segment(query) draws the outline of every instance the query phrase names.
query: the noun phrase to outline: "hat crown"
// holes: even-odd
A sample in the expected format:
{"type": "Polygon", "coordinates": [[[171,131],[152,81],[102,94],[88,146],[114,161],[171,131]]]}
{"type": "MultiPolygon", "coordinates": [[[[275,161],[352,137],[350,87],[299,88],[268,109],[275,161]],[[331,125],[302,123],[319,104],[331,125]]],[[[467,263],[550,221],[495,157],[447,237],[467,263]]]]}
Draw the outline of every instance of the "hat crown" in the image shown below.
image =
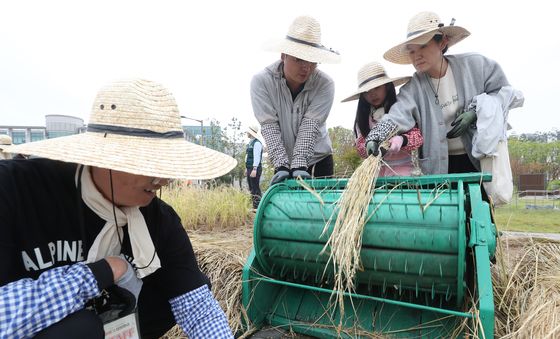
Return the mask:
{"type": "Polygon", "coordinates": [[[388,77],[384,68],[380,63],[376,62],[371,62],[361,67],[358,73],[357,79],[358,83],[358,87],[362,86],[372,78],[388,77]]]}
{"type": "Polygon", "coordinates": [[[11,145],[12,143],[12,139],[9,135],[1,134],[0,137],[0,145],[11,145]]]}
{"type": "Polygon", "coordinates": [[[321,45],[321,30],[320,25],[318,21],[312,17],[308,16],[300,16],[295,18],[293,22],[289,27],[287,35],[292,38],[315,44],[321,45]]]}
{"type": "Polygon", "coordinates": [[[148,130],[163,133],[171,131],[182,131],[180,116],[177,104],[172,94],[159,83],[141,79],[133,79],[114,82],[99,91],[94,101],[89,124],[96,124],[148,130]]]}
{"type": "Polygon", "coordinates": [[[410,19],[407,30],[407,39],[415,35],[418,35],[430,30],[437,29],[439,24],[441,23],[441,19],[436,13],[432,12],[420,12],[410,19]]]}
{"type": "Polygon", "coordinates": [[[248,132],[252,132],[256,134],[260,131],[259,130],[258,126],[252,125],[253,126],[249,126],[247,129],[248,132]]]}

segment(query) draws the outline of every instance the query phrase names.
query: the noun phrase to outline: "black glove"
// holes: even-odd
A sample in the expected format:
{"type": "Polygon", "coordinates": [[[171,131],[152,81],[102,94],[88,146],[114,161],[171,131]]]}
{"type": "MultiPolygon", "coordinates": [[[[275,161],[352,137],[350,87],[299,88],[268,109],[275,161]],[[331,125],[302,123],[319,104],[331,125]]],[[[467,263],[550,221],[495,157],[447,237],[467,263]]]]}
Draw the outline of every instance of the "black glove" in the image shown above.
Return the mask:
{"type": "Polygon", "coordinates": [[[284,167],[279,167],[275,172],[271,180],[270,185],[271,186],[287,179],[290,177],[290,173],[288,168],[284,167]]]}
{"type": "Polygon", "coordinates": [[[124,288],[122,288],[117,285],[113,285],[106,290],[109,292],[109,297],[108,302],[113,310],[119,310],[118,314],[119,318],[125,316],[133,312],[136,306],[136,299],[133,293],[124,288]]]}
{"type": "Polygon", "coordinates": [[[380,150],[382,158],[387,152],[386,148],[380,147],[380,142],[374,140],[372,141],[368,141],[366,145],[367,154],[370,155],[377,156],[379,153],[380,150]]]}
{"type": "Polygon", "coordinates": [[[475,112],[471,110],[472,111],[467,111],[462,113],[455,118],[451,124],[452,128],[447,134],[447,138],[451,139],[452,138],[456,138],[462,135],[467,131],[471,124],[475,122],[477,117],[475,112]]]}
{"type": "Polygon", "coordinates": [[[94,300],[94,305],[96,312],[103,323],[107,323],[132,313],[135,309],[136,299],[133,293],[124,288],[122,288],[117,285],[113,285],[103,290],[101,296],[95,299],[94,300]]]}
{"type": "Polygon", "coordinates": [[[296,178],[300,177],[302,179],[310,179],[311,177],[311,175],[307,172],[307,168],[301,167],[303,168],[298,168],[292,169],[292,178],[296,179],[296,178]]]}

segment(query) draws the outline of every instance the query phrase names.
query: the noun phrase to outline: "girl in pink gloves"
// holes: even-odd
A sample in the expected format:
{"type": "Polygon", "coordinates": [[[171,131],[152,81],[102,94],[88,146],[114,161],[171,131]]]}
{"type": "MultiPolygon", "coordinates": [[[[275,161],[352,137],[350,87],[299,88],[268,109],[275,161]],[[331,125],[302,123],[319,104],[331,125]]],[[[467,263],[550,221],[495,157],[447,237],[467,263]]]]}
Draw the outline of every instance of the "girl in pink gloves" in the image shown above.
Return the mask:
{"type": "MultiPolygon", "coordinates": [[[[355,144],[358,152],[363,159],[368,156],[365,145],[365,137],[396,101],[396,94],[395,87],[406,83],[411,77],[402,77],[392,78],[388,77],[383,66],[375,61],[363,66],[358,72],[358,90],[351,96],[341,101],[345,102],[359,99],[355,118],[354,129],[356,140],[355,144]]],[[[405,133],[393,137],[389,140],[390,146],[383,159],[385,163],[380,172],[379,176],[410,176],[414,168],[411,152],[419,148],[423,143],[423,138],[419,129],[415,127],[405,133]]]]}

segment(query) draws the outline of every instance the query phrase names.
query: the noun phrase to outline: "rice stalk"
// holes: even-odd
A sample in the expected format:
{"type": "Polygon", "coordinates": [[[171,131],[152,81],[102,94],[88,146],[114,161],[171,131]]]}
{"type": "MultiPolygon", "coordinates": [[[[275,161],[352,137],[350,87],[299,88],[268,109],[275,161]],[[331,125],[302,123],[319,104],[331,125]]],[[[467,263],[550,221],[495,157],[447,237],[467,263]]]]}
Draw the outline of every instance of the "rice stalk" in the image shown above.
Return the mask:
{"type": "Polygon", "coordinates": [[[449,189],[449,184],[446,182],[444,182],[439,184],[431,191],[429,196],[428,201],[425,205],[422,206],[422,212],[425,212],[430,205],[435,201],[444,193],[449,189]],[[433,199],[432,197],[433,194],[433,199]]]}
{"type": "Polygon", "coordinates": [[[507,256],[507,260],[499,260],[493,268],[493,283],[496,311],[496,336],[506,338],[553,338],[560,337],[560,289],[560,242],[535,238],[527,238],[523,239],[507,239],[506,246],[509,250],[505,254],[499,249],[497,255],[507,256]]]}
{"type": "Polygon", "coordinates": [[[305,181],[298,177],[297,182],[297,183],[309,192],[310,192],[311,195],[316,198],[319,203],[323,206],[324,204],[324,202],[320,194],[319,194],[308,184],[305,181]]]}
{"type": "MultiPolygon", "coordinates": [[[[333,213],[338,213],[333,229],[321,253],[325,253],[330,250],[329,258],[325,267],[325,272],[331,263],[334,271],[334,281],[333,296],[339,305],[340,313],[340,329],[344,313],[344,292],[355,292],[354,278],[358,270],[363,270],[360,259],[363,229],[368,213],[369,204],[375,189],[376,182],[381,166],[380,160],[381,154],[376,157],[371,156],[364,160],[348,181],[346,187],[337,203],[337,207],[333,213]]],[[[327,234],[331,225],[333,215],[324,227],[321,237],[327,234]]]]}
{"type": "Polygon", "coordinates": [[[236,333],[242,328],[242,317],[245,313],[241,300],[242,284],[242,270],[252,246],[252,227],[247,227],[236,231],[216,233],[191,232],[189,233],[198,262],[201,269],[208,277],[212,284],[212,291],[225,313],[232,331],[236,333]]]}
{"type": "Polygon", "coordinates": [[[184,227],[188,230],[213,230],[234,229],[247,223],[250,219],[250,212],[251,206],[250,195],[244,192],[229,186],[219,186],[211,188],[189,185],[178,185],[163,190],[161,198],[167,203],[172,206],[179,216],[184,227]]]}

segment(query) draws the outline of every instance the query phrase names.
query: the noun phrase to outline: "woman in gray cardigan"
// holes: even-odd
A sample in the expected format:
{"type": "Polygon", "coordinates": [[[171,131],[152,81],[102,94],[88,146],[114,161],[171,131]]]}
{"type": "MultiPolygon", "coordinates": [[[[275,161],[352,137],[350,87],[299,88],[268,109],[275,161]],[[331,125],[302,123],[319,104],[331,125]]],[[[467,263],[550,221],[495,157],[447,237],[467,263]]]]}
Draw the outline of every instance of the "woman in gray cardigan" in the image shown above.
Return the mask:
{"type": "Polygon", "coordinates": [[[471,155],[473,133],[476,129],[476,104],[472,103],[474,97],[483,93],[490,95],[497,94],[503,86],[509,86],[505,74],[497,63],[479,54],[444,55],[448,48],[471,34],[466,29],[454,25],[454,19],[448,27],[444,25],[437,14],[430,12],[422,12],[413,17],[409,22],[407,40],[384,53],[384,58],[397,64],[411,64],[417,69],[411,80],[401,88],[396,102],[390,110],[368,135],[366,142],[368,153],[376,155],[379,151],[379,145],[396,129],[400,132],[406,131],[418,124],[424,138],[424,143],[419,155],[422,169],[424,174],[460,173],[480,171],[480,162],[471,155]]]}

